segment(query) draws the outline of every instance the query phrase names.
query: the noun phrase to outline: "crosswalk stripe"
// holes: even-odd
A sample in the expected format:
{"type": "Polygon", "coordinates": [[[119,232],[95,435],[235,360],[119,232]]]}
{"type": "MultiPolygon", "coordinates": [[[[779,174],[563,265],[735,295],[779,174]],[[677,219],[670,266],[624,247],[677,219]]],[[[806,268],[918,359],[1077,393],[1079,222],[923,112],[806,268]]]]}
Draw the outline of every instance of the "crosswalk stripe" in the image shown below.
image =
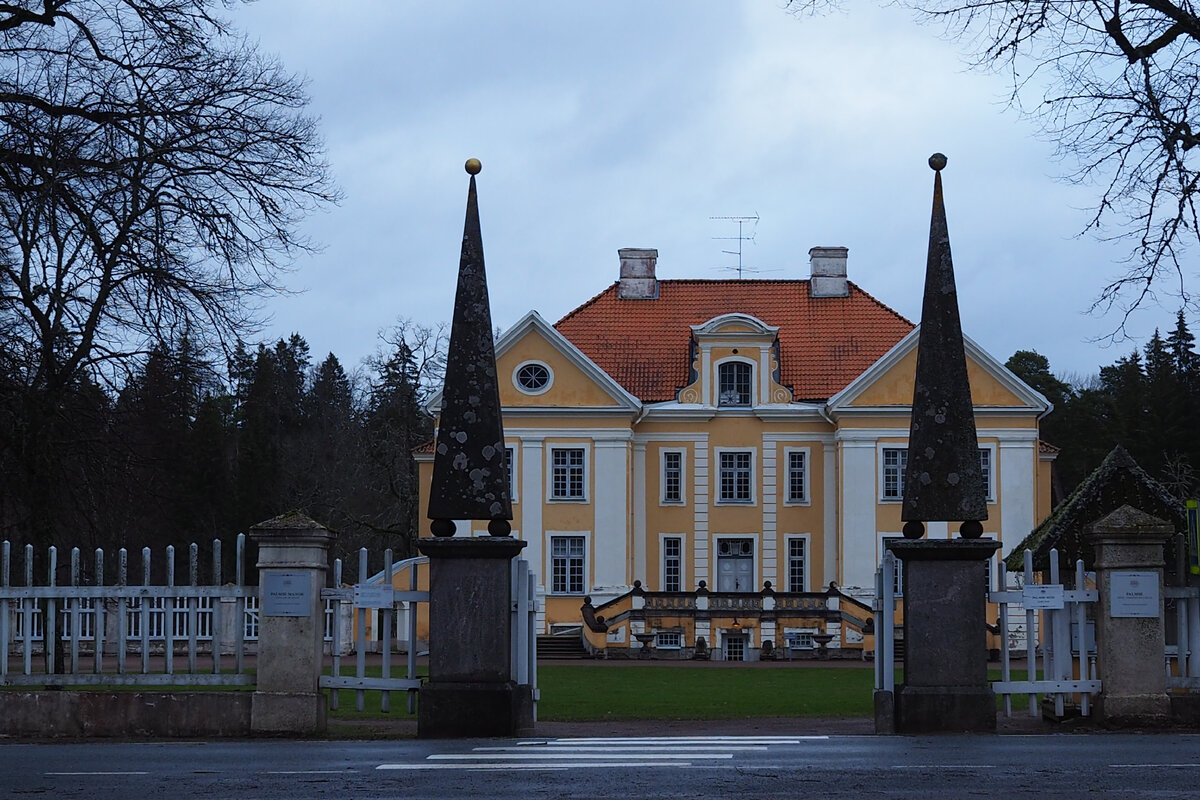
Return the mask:
{"type": "Polygon", "coordinates": [[[655,752],[677,751],[698,753],[717,752],[764,752],[770,749],[764,745],[729,745],[723,746],[704,743],[692,744],[673,744],[597,745],[582,745],[549,743],[543,747],[533,748],[494,746],[472,748],[477,752],[519,752],[523,750],[531,752],[612,752],[616,753],[633,752],[643,752],[650,748],[655,752]]]}
{"type": "Polygon", "coordinates": [[[595,762],[591,761],[544,763],[436,763],[422,762],[410,764],[380,764],[375,770],[388,771],[455,770],[495,770],[518,771],[546,770],[636,768],[640,769],[672,767],[676,768],[693,766],[689,760],[649,762],[609,761],[595,762]]]}
{"type": "MultiPolygon", "coordinates": [[[[432,761],[503,760],[528,760],[547,759],[580,760],[580,754],[572,752],[529,752],[527,753],[492,753],[432,754],[426,759],[432,761]]],[[[665,757],[685,758],[685,755],[671,756],[661,753],[640,753],[630,752],[621,754],[624,759],[636,761],[645,760],[661,760],[665,757]]],[[[705,759],[732,759],[734,754],[727,752],[703,753],[705,759]]]]}

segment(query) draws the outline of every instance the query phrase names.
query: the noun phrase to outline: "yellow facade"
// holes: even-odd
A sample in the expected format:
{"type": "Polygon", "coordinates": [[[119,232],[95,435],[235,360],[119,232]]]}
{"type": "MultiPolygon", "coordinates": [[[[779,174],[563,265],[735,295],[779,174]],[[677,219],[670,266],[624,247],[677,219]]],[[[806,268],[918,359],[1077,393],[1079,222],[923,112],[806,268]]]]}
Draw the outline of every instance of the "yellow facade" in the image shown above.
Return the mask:
{"type": "MultiPolygon", "coordinates": [[[[529,542],[524,554],[541,578],[538,600],[541,632],[559,632],[583,626],[582,606],[606,618],[607,630],[588,630],[585,636],[594,649],[633,647],[634,636],[658,635],[661,647],[691,649],[701,635],[714,651],[740,639],[746,648],[761,652],[764,640],[804,647],[830,633],[830,647],[845,653],[874,648],[869,609],[885,539],[901,533],[896,461],[906,446],[918,333],[916,329],[840,392],[822,403],[801,403],[777,379],[776,329],[743,314],[694,327],[693,379],[679,388],[675,401],[642,403],[533,312],[497,341],[497,357],[506,441],[512,457],[513,534],[529,542]],[[734,361],[750,376],[750,402],[728,403],[719,394],[721,364],[734,361]]],[[[1038,420],[1049,404],[987,354],[968,341],[968,364],[981,456],[987,466],[989,501],[985,535],[1001,540],[1004,554],[1049,512],[1051,451],[1039,451],[1038,420]]],[[[433,456],[419,456],[423,520],[433,456]]],[[[958,526],[931,523],[927,536],[949,538],[958,526]]]]}

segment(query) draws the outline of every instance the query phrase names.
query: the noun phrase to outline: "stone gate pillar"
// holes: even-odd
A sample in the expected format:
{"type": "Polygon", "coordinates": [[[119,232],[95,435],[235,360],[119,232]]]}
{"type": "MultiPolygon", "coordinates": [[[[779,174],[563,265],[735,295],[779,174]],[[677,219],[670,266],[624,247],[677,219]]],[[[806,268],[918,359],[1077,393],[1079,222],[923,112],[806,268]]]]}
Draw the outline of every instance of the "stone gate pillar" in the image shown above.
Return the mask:
{"type": "Polygon", "coordinates": [[[1000,546],[998,542],[982,539],[958,540],[892,540],[886,545],[903,564],[904,594],[904,679],[895,696],[896,733],[990,731],[996,728],[996,702],[987,675],[986,564],[1000,546]]]}
{"type": "Polygon", "coordinates": [[[337,535],[302,514],[293,512],[250,527],[250,537],[259,547],[259,630],[257,664],[257,688],[252,698],[251,725],[253,731],[264,733],[322,733],[326,726],[326,701],[318,686],[323,664],[324,609],[320,591],[325,587],[329,548],[337,535]]]}
{"type": "Polygon", "coordinates": [[[527,543],[511,537],[463,538],[422,538],[417,548],[430,559],[430,643],[429,680],[419,692],[418,737],[425,738],[511,737],[532,735],[534,729],[532,688],[519,685],[511,677],[512,598],[512,561],[527,543]]]}
{"type": "Polygon", "coordinates": [[[1095,622],[1098,671],[1102,687],[1096,703],[1097,720],[1116,725],[1162,725],[1170,720],[1170,699],[1166,691],[1163,591],[1164,545],[1174,532],[1170,523],[1125,505],[1090,526],[1086,539],[1094,548],[1098,599],[1095,622]]]}

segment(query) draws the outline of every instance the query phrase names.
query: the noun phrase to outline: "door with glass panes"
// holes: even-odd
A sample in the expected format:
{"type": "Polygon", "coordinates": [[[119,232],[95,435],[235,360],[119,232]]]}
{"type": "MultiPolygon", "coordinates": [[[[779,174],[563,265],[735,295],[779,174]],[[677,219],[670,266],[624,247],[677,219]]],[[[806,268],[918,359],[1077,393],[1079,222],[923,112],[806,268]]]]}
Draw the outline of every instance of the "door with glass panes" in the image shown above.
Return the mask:
{"type": "Polygon", "coordinates": [[[717,555],[717,584],[716,588],[718,592],[749,592],[756,591],[754,576],[754,539],[750,537],[718,538],[717,555]]]}

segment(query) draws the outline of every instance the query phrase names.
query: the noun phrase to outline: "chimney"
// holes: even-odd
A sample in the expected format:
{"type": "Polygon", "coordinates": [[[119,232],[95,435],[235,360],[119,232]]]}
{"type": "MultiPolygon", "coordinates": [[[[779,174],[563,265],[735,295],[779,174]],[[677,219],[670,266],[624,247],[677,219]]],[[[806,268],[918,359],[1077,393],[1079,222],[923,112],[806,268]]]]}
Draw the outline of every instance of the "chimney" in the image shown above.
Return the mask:
{"type": "Polygon", "coordinates": [[[847,261],[848,247],[814,247],[809,250],[811,271],[810,294],[813,298],[832,297],[845,297],[850,294],[847,279],[847,261]]]}
{"type": "Polygon", "coordinates": [[[623,248],[618,250],[620,261],[620,277],[618,291],[618,297],[622,299],[654,299],[658,297],[658,289],[655,271],[658,253],[656,249],[632,248],[623,248]]]}

